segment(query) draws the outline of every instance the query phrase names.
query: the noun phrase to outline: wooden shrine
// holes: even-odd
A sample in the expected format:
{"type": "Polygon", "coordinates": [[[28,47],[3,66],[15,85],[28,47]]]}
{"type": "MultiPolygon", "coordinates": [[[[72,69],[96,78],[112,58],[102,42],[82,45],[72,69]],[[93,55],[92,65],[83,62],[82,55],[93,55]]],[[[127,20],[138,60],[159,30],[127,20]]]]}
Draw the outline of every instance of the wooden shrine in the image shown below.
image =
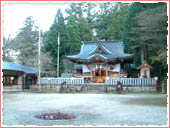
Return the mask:
{"type": "Polygon", "coordinates": [[[78,68],[74,68],[76,69],[76,73],[75,76],[78,77],[83,77],[90,82],[94,82],[101,83],[105,82],[106,79],[110,77],[113,78],[127,77],[127,73],[125,72],[124,71],[124,64],[129,63],[131,63],[133,60],[133,55],[124,53],[124,46],[122,41],[117,40],[115,41],[90,41],[82,42],[81,49],[79,54],[70,56],[67,56],[65,57],[71,61],[76,63],[78,68]]]}

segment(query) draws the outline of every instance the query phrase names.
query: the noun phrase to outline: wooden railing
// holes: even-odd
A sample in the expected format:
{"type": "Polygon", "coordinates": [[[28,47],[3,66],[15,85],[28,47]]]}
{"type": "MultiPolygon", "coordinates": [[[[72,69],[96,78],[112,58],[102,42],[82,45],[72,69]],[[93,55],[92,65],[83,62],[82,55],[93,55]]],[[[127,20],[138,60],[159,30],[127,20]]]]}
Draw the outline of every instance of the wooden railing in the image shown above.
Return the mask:
{"type": "Polygon", "coordinates": [[[40,80],[40,84],[44,85],[42,84],[47,85],[49,84],[54,85],[61,84],[65,82],[67,83],[65,84],[74,84],[77,85],[75,84],[79,85],[84,84],[84,78],[73,78],[75,77],[69,78],[63,78],[61,77],[57,78],[53,78],[47,77],[49,78],[45,77],[47,78],[41,78],[40,80]]]}
{"type": "Polygon", "coordinates": [[[137,78],[109,78],[105,83],[109,85],[117,85],[118,80],[122,85],[140,86],[146,86],[150,85],[151,86],[155,86],[156,84],[156,79],[154,78],[141,78],[143,79],[137,78]]]}

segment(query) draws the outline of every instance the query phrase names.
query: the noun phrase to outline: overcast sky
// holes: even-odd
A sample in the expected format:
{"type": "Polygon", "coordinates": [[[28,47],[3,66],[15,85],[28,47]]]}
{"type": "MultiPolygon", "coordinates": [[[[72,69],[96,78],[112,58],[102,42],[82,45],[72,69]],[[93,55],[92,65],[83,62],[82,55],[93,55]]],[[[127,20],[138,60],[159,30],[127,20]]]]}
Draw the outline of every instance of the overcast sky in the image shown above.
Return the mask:
{"type": "Polygon", "coordinates": [[[2,20],[3,33],[2,31],[3,35],[7,38],[10,35],[11,38],[14,38],[16,36],[16,32],[21,28],[23,27],[23,24],[27,16],[33,16],[36,21],[35,24],[37,26],[43,31],[47,31],[53,22],[56,14],[57,9],[62,9],[63,14],[66,8],[69,8],[69,4],[72,2],[2,2],[2,16],[3,22],[2,20]]]}
{"type": "Polygon", "coordinates": [[[3,5],[3,11],[2,15],[3,21],[2,20],[3,28],[3,33],[5,37],[8,37],[10,34],[10,37],[15,37],[18,30],[18,29],[22,27],[25,20],[27,16],[33,16],[36,21],[35,24],[36,25],[42,29],[43,31],[47,31],[53,22],[56,14],[57,9],[62,9],[63,13],[66,7],[67,8],[69,7],[69,3],[68,2],[52,3],[53,2],[47,3],[40,3],[36,2],[32,3],[26,2],[4,2],[3,5]]]}

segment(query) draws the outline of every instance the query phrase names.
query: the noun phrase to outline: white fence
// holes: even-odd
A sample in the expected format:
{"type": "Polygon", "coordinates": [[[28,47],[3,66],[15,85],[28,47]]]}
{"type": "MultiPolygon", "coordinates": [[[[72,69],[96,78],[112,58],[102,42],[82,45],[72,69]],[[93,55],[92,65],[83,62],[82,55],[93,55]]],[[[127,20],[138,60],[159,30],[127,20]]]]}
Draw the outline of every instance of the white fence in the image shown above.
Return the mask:
{"type": "Polygon", "coordinates": [[[65,82],[67,83],[65,84],[73,84],[77,85],[75,84],[79,85],[84,84],[84,78],[72,78],[74,77],[70,78],[61,78],[63,77],[56,78],[52,78],[48,77],[46,78],[41,78],[40,80],[40,84],[44,85],[42,84],[48,85],[49,84],[54,85],[61,84],[65,82]]]}
{"type": "MultiPolygon", "coordinates": [[[[110,78],[103,84],[108,85],[117,85],[118,80],[123,85],[139,86],[155,86],[156,84],[156,79],[154,78],[141,78],[143,79],[137,78],[110,78]]],[[[69,78],[63,78],[61,77],[57,78],[53,78],[45,77],[40,79],[40,83],[43,85],[55,85],[59,84],[57,85],[64,83],[62,82],[66,82],[66,84],[71,84],[80,85],[84,84],[84,78],[73,78],[75,77],[69,78]]]]}
{"type": "Polygon", "coordinates": [[[151,86],[155,86],[156,84],[156,79],[154,78],[141,78],[143,79],[137,78],[111,78],[107,80],[106,81],[105,83],[109,85],[117,85],[118,80],[121,84],[122,82],[122,85],[131,85],[134,86],[132,85],[137,86],[146,86],[150,85],[151,86]]]}

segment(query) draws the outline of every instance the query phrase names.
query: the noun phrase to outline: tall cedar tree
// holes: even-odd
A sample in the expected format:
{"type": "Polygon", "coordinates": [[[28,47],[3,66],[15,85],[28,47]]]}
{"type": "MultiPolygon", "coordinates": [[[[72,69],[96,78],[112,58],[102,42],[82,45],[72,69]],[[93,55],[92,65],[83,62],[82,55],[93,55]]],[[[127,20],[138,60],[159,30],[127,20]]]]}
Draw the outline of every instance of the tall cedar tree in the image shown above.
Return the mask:
{"type": "Polygon", "coordinates": [[[162,78],[166,76],[167,71],[166,58],[167,58],[166,54],[167,50],[166,51],[167,43],[167,13],[166,9],[167,7],[165,3],[154,4],[150,4],[134,3],[129,10],[129,13],[127,18],[124,24],[123,35],[124,43],[125,41],[126,50],[131,51],[135,51],[135,59],[134,63],[139,66],[142,62],[144,58],[146,60],[151,64],[152,68],[152,76],[157,76],[160,78],[162,78]],[[141,53],[141,58],[140,56],[141,53]]]}
{"type": "Polygon", "coordinates": [[[51,26],[49,31],[48,31],[46,36],[44,38],[44,42],[43,40],[44,46],[43,45],[44,51],[49,52],[52,58],[52,69],[50,69],[57,72],[57,60],[58,48],[57,50],[58,46],[58,33],[60,33],[60,74],[64,71],[63,60],[62,62],[64,55],[66,55],[69,49],[68,40],[68,34],[66,29],[66,25],[65,24],[63,15],[61,11],[62,10],[58,10],[56,15],[55,18],[54,22],[51,26]]]}
{"type": "Polygon", "coordinates": [[[12,62],[13,60],[14,59],[10,56],[10,52],[11,50],[10,46],[12,42],[12,41],[9,37],[8,39],[4,37],[3,38],[3,48],[2,46],[3,53],[2,60],[5,61],[12,62]]]}
{"type": "Polygon", "coordinates": [[[81,42],[79,30],[79,28],[75,18],[73,15],[72,15],[68,17],[67,28],[67,30],[69,34],[68,39],[70,46],[69,53],[70,55],[78,53],[80,48],[81,42]]]}
{"type": "Polygon", "coordinates": [[[94,20],[93,13],[90,11],[94,8],[94,4],[89,4],[83,2],[81,3],[73,3],[71,4],[69,9],[66,9],[66,11],[68,15],[66,19],[69,21],[71,17],[73,21],[74,19],[75,21],[75,25],[76,23],[79,31],[80,40],[82,41],[86,41],[93,40],[93,33],[92,33],[94,25],[93,18],[94,20]]]}
{"type": "Polygon", "coordinates": [[[18,57],[20,63],[24,65],[35,67],[37,67],[37,54],[38,54],[37,50],[38,34],[38,26],[37,28],[34,24],[34,20],[32,16],[28,17],[27,17],[24,23],[24,25],[19,31],[15,39],[14,38],[13,47],[16,51],[19,51],[20,53],[18,57]]]}
{"type": "Polygon", "coordinates": [[[122,23],[124,22],[125,18],[126,17],[128,13],[128,9],[129,5],[128,4],[118,3],[104,3],[100,5],[100,8],[99,13],[97,17],[97,22],[96,26],[97,32],[97,36],[99,39],[112,40],[118,40],[122,39],[121,35],[122,31],[122,23]]]}

